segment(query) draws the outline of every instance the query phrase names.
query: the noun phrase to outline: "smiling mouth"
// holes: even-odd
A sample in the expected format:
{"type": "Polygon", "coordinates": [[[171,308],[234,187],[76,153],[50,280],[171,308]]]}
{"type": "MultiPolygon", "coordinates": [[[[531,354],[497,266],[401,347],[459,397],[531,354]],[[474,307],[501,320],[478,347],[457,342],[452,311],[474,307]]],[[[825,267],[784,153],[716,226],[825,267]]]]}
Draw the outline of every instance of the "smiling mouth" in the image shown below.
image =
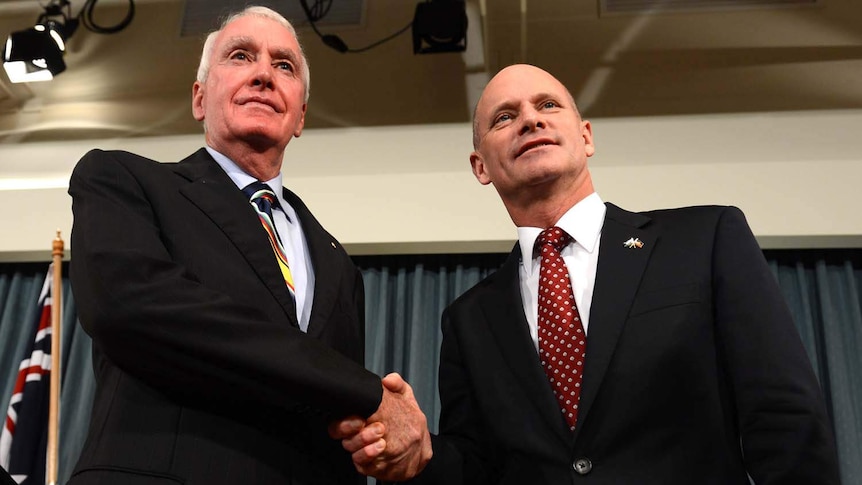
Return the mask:
{"type": "Polygon", "coordinates": [[[244,106],[255,107],[259,107],[266,108],[274,112],[278,111],[271,105],[262,101],[252,100],[244,103],[243,104],[244,106]]]}
{"type": "Polygon", "coordinates": [[[264,98],[256,97],[252,97],[243,100],[239,100],[239,105],[246,107],[257,107],[263,109],[264,108],[276,113],[280,113],[280,110],[270,101],[264,98]]]}
{"type": "Polygon", "coordinates": [[[532,144],[525,147],[521,149],[517,156],[520,156],[526,153],[535,149],[553,145],[552,143],[548,142],[541,142],[543,143],[532,144]]]}

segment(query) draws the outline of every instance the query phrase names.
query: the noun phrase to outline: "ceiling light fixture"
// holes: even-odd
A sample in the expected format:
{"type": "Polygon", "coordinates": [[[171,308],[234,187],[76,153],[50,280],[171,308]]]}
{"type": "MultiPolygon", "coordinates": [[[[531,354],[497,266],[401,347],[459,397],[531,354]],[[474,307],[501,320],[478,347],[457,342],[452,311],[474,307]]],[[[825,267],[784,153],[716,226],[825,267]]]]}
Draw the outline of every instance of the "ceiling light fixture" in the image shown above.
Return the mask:
{"type": "Polygon", "coordinates": [[[11,33],[6,40],[3,57],[4,67],[11,82],[16,83],[26,82],[47,81],[67,69],[63,57],[65,50],[65,43],[77,28],[79,22],[68,14],[69,6],[68,0],[57,0],[48,4],[34,26],[28,29],[11,33]],[[65,6],[66,12],[62,11],[65,6]]]}
{"type": "Polygon", "coordinates": [[[461,52],[466,51],[466,35],[468,24],[464,0],[435,0],[421,3],[417,5],[413,22],[413,40],[414,54],[461,52]]]}
{"type": "Polygon", "coordinates": [[[321,33],[315,24],[329,12],[333,0],[307,0],[299,0],[308,21],[315,33],[320,37],[324,44],[341,53],[361,53],[376,47],[397,37],[412,27],[414,54],[442,53],[447,52],[462,52],[466,50],[467,21],[465,0],[428,0],[417,4],[413,20],[402,28],[386,37],[360,48],[350,48],[338,35],[321,33]]]}
{"type": "Polygon", "coordinates": [[[93,12],[97,0],[86,0],[79,17],[73,17],[69,0],[50,0],[33,27],[12,33],[7,37],[3,52],[3,67],[12,83],[47,81],[51,80],[67,68],[63,58],[68,40],[74,33],[81,21],[88,30],[98,33],[109,34],[121,31],[130,23],[134,15],[134,7],[133,0],[129,0],[129,8],[126,18],[115,26],[103,27],[93,22],[93,12]]]}

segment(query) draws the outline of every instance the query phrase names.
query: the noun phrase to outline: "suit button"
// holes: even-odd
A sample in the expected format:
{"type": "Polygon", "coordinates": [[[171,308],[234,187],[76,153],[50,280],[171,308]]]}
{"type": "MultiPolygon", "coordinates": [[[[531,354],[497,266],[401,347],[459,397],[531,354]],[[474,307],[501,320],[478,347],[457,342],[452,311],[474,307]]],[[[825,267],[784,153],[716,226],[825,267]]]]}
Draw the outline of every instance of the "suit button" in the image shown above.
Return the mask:
{"type": "Polygon", "coordinates": [[[592,464],[590,460],[586,458],[579,458],[573,463],[573,467],[576,472],[581,475],[585,475],[589,473],[592,468],[592,464]]]}

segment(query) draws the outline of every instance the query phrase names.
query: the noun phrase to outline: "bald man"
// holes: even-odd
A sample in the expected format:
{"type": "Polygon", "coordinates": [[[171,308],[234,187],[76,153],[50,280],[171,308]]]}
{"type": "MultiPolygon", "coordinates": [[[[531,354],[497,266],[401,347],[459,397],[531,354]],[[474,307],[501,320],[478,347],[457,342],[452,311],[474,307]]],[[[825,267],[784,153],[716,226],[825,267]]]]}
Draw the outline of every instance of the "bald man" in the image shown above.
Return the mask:
{"type": "MultiPolygon", "coordinates": [[[[494,186],[517,229],[518,241],[502,268],[457,299],[443,314],[439,379],[442,407],[439,436],[432,436],[433,459],[412,484],[528,484],[749,485],[749,474],[757,484],[839,484],[834,440],[821,392],[783,297],[741,212],[733,207],[707,206],[633,213],[602,201],[594,189],[587,161],[597,151],[590,122],[582,119],[569,91],[549,73],[532,65],[513,65],[502,70],[488,83],[475,110],[472,170],[479,183],[494,186]]],[[[372,474],[389,466],[373,425],[343,439],[359,468],[372,474]]]]}

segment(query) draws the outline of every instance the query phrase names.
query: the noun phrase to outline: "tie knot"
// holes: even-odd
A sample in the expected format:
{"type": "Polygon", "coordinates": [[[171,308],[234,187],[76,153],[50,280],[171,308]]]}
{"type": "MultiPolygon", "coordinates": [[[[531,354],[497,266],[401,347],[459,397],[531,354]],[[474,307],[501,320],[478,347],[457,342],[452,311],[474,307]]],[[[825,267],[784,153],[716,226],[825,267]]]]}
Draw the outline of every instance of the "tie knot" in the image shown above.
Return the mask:
{"type": "Polygon", "coordinates": [[[266,208],[272,207],[279,208],[279,203],[274,191],[266,184],[259,181],[255,181],[242,189],[243,193],[248,197],[250,201],[260,206],[262,202],[265,203],[266,208]]]}
{"type": "Polygon", "coordinates": [[[537,249],[547,245],[551,246],[558,252],[572,241],[572,237],[559,227],[554,226],[546,229],[541,232],[538,237],[535,244],[537,249]]]}

